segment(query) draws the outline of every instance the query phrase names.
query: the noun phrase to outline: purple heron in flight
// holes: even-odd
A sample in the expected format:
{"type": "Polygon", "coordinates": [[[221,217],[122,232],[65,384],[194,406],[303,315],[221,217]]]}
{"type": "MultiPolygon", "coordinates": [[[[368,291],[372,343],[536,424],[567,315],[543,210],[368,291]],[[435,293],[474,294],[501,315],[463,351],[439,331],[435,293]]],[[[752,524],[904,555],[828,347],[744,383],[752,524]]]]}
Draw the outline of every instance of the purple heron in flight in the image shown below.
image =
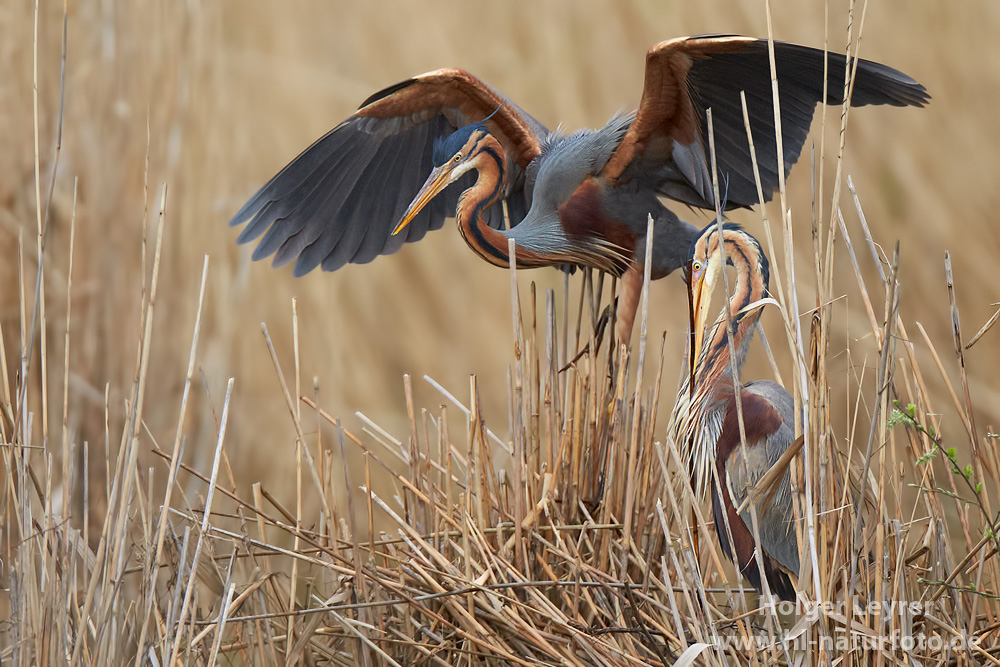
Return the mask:
{"type": "MultiPolygon", "coordinates": [[[[719,179],[724,185],[725,210],[759,203],[739,93],[744,90],[765,199],[770,199],[779,181],[767,40],[722,35],[673,39],[656,45],[647,52],[644,85],[637,112],[615,115],[603,128],[566,134],[551,131],[483,80],[461,69],[443,69],[416,76],[371,95],[354,114],[303,151],[250,198],[229,224],[246,224],[237,241],[244,244],[261,237],[252,258],[274,257],[275,267],[295,261],[293,273],[298,277],[318,267],[331,272],[348,263],[365,263],[419,239],[453,215],[467,244],[487,262],[508,267],[508,239],[515,240],[517,267],[575,265],[608,271],[622,279],[618,321],[619,338],[627,341],[635,313],[643,269],[648,214],[655,222],[651,275],[656,280],[681,267],[699,230],[662,205],[661,196],[697,208],[715,210],[708,150],[706,111],[712,109],[719,179]]],[[[929,98],[923,86],[892,67],[794,44],[774,42],[785,172],[799,159],[817,103],[842,104],[846,67],[856,65],[851,105],[923,106],[929,98]],[[827,75],[824,99],[824,61],[827,75]]]]}

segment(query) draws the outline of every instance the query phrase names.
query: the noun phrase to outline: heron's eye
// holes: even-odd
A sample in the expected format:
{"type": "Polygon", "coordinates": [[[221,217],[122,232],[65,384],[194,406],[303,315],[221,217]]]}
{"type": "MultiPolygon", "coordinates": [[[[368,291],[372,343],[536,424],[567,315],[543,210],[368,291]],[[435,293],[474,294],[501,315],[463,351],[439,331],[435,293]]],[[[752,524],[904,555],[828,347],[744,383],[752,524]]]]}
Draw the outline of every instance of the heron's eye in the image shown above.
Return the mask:
{"type": "Polygon", "coordinates": [[[457,163],[461,160],[462,156],[461,151],[454,156],[453,161],[453,162],[457,163]]]}
{"type": "Polygon", "coordinates": [[[697,272],[701,271],[702,267],[702,265],[700,261],[693,261],[691,267],[692,265],[692,272],[697,272]]]}

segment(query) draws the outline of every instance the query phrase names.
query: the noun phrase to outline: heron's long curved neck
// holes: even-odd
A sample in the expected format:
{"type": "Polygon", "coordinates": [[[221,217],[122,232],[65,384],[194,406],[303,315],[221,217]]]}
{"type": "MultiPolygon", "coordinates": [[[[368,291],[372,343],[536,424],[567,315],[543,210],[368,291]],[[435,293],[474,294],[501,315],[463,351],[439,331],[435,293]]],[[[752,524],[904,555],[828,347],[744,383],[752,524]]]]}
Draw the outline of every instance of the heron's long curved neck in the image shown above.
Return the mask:
{"type": "MultiPolygon", "coordinates": [[[[509,267],[508,238],[504,233],[489,226],[484,219],[486,211],[503,197],[506,188],[507,174],[503,148],[496,138],[488,133],[483,133],[475,147],[478,177],[473,186],[463,192],[458,203],[456,217],[460,233],[470,248],[488,262],[501,267],[509,267]]],[[[519,246],[515,253],[518,267],[525,268],[551,265],[551,261],[545,261],[536,253],[519,246]]]]}
{"type": "Polygon", "coordinates": [[[758,267],[751,265],[751,261],[739,245],[727,241],[726,248],[728,256],[733,263],[737,277],[728,305],[729,314],[734,330],[733,343],[736,359],[731,358],[728,345],[728,327],[725,318],[715,325],[696,371],[696,385],[708,390],[705,400],[711,401],[733,392],[732,374],[734,367],[737,375],[745,360],[750,340],[760,316],[760,308],[755,308],[746,313],[742,311],[750,304],[765,298],[767,287],[765,280],[753,279],[759,275],[758,267]]]}

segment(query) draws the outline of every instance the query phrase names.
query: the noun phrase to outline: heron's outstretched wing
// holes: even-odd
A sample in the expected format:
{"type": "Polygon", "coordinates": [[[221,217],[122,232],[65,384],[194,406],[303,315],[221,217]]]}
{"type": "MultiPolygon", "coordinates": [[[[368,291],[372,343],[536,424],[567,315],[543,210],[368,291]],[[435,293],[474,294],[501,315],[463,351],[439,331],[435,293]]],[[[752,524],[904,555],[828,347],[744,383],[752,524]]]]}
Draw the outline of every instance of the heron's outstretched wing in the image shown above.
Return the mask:
{"type": "MultiPolygon", "coordinates": [[[[230,225],[246,224],[237,241],[247,243],[263,235],[253,254],[255,261],[274,254],[274,265],[281,266],[295,259],[294,275],[302,275],[319,266],[331,272],[347,263],[367,263],[379,255],[395,253],[404,243],[419,240],[430,230],[441,228],[446,217],[454,215],[459,194],[476,178],[472,172],[428,205],[403,232],[392,237],[392,229],[432,169],[433,142],[463,126],[490,116],[490,131],[504,146],[508,163],[508,209],[515,225],[526,213],[523,173],[530,161],[540,153],[540,142],[548,133],[545,127],[485,82],[460,69],[445,69],[423,74],[380,91],[366,100],[356,113],[307,148],[260,189],[231,220],[230,225]]],[[[497,227],[503,221],[499,202],[487,212],[489,223],[497,227]]]]}
{"type": "MultiPolygon", "coordinates": [[[[664,195],[693,206],[713,209],[706,109],[711,108],[720,185],[724,192],[726,208],[751,206],[759,202],[739,92],[744,90],[764,196],[769,201],[779,182],[772,91],[767,40],[717,35],[675,39],[657,44],[647,52],[644,88],[636,119],[603,173],[611,181],[641,179],[656,186],[664,195]]],[[[779,93],[783,155],[786,175],[799,156],[807,136],[817,103],[824,101],[824,51],[810,47],[774,41],[774,51],[779,93]]],[[[930,99],[923,86],[901,72],[875,62],[858,59],[851,97],[852,106],[884,104],[896,106],[922,106],[930,99]]],[[[845,55],[828,53],[826,103],[842,104],[847,60],[845,55]]]]}

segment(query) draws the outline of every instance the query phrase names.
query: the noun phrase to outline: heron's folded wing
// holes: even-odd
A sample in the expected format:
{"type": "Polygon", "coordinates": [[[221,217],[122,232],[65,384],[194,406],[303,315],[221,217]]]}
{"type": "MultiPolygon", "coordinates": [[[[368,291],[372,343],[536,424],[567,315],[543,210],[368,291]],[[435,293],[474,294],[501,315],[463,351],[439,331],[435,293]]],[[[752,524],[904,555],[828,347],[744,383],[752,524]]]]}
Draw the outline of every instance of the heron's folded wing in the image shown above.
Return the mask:
{"type": "MultiPolygon", "coordinates": [[[[744,415],[767,409],[780,416],[780,424],[760,440],[749,445],[745,451],[740,445],[730,456],[726,466],[729,489],[735,507],[741,507],[752,489],[795,441],[793,399],[783,387],[771,381],[755,381],[745,386],[742,392],[744,415]]],[[[756,505],[761,546],[768,555],[789,571],[798,574],[799,560],[789,469],[784,474],[756,505]]],[[[749,528],[752,524],[749,506],[741,512],[741,517],[749,528]]]]}
{"type": "MultiPolygon", "coordinates": [[[[433,143],[464,125],[491,116],[489,128],[505,148],[510,166],[508,196],[514,225],[524,214],[523,171],[538,152],[541,138],[548,132],[541,124],[479,78],[461,70],[453,69],[425,73],[372,95],[355,114],[308,147],[259,190],[231,220],[230,225],[246,224],[237,241],[243,244],[262,237],[253,255],[255,260],[273,255],[276,267],[296,259],[294,275],[302,275],[319,266],[330,272],[350,262],[363,263],[398,250],[404,242],[419,241],[429,230],[440,228],[448,216],[454,215],[459,194],[475,180],[475,174],[466,175],[427,206],[402,233],[392,236],[393,228],[432,169],[433,143]]],[[[499,202],[486,213],[489,225],[500,226],[503,213],[499,202]]]]}

